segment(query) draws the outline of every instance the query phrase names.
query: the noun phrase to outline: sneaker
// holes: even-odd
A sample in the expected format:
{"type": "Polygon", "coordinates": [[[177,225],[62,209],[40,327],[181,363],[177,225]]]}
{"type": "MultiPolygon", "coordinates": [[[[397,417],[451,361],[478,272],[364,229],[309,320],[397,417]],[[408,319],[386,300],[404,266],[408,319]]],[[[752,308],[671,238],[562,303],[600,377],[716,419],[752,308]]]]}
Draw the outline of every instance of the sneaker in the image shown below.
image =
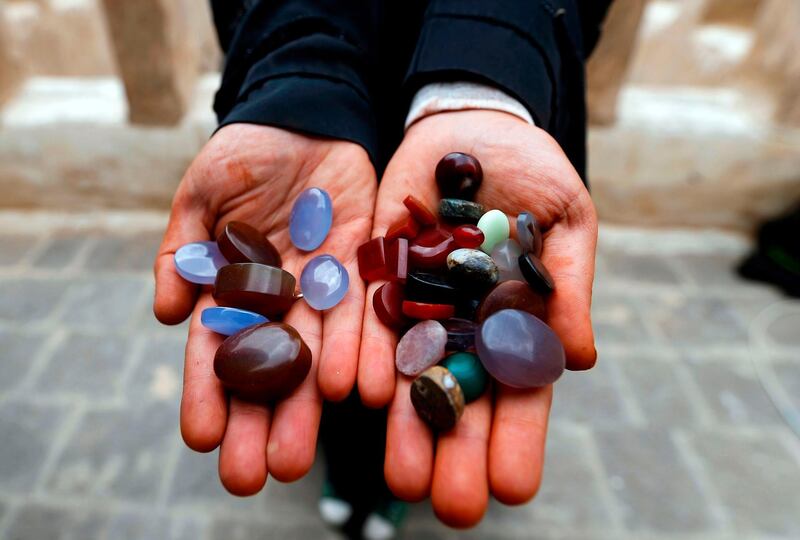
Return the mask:
{"type": "Polygon", "coordinates": [[[407,511],[407,504],[395,499],[391,499],[381,503],[369,514],[364,523],[362,530],[362,535],[365,540],[391,540],[396,538],[399,529],[404,521],[407,511]]]}
{"type": "Polygon", "coordinates": [[[330,526],[335,527],[341,527],[350,519],[353,513],[353,508],[351,504],[338,496],[332,484],[326,479],[323,484],[322,493],[318,503],[318,507],[320,515],[323,521],[330,526]]]}

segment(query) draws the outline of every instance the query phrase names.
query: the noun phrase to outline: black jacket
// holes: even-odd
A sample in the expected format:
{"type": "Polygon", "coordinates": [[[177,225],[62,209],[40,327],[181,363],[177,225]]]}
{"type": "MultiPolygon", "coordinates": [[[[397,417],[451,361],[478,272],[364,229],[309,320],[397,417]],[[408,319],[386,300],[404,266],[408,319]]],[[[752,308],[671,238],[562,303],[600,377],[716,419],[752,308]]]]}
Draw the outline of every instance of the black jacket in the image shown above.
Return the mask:
{"type": "Polygon", "coordinates": [[[505,91],[526,106],[538,125],[554,135],[581,175],[585,177],[586,127],[584,65],[599,36],[600,25],[611,0],[404,0],[212,0],[215,22],[226,59],[222,82],[213,105],[221,125],[240,122],[272,125],[306,133],[354,141],[365,148],[380,173],[402,138],[404,119],[414,93],[428,82],[465,81],[485,82],[505,91]]]}

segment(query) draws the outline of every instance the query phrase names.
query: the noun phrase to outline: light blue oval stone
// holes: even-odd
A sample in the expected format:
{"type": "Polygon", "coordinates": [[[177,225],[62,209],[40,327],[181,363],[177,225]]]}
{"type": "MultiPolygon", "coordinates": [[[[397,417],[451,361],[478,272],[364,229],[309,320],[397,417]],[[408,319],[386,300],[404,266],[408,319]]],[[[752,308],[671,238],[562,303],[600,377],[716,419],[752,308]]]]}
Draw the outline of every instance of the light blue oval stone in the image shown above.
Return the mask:
{"type": "Polygon", "coordinates": [[[267,322],[269,322],[267,318],[259,314],[242,309],[225,307],[211,307],[203,310],[201,314],[201,322],[203,326],[217,333],[228,336],[232,335],[248,327],[267,322]]]}
{"type": "Polygon", "coordinates": [[[335,257],[327,254],[323,254],[312,259],[308,262],[302,272],[300,279],[300,286],[305,300],[313,308],[317,310],[323,310],[332,308],[344,298],[349,286],[349,275],[347,271],[335,257]]]}
{"type": "Polygon", "coordinates": [[[229,264],[218,248],[216,242],[210,241],[203,241],[186,244],[178,249],[174,256],[174,261],[177,272],[187,281],[199,284],[214,284],[218,269],[229,264]]]}
{"type": "Polygon", "coordinates": [[[289,224],[289,230],[292,243],[300,250],[311,251],[319,247],[324,241],[331,227],[333,215],[333,211],[331,198],[325,190],[314,187],[303,191],[296,199],[292,209],[289,224]]]}

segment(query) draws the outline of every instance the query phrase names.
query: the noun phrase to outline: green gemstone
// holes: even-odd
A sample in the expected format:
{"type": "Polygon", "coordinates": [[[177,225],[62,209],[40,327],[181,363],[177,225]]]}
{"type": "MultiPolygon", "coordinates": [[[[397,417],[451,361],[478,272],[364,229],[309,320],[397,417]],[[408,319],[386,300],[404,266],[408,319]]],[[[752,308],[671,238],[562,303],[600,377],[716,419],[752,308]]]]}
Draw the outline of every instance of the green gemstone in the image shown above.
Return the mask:
{"type": "Polygon", "coordinates": [[[467,403],[473,401],[482,395],[488,383],[488,375],[476,354],[468,352],[459,352],[449,356],[443,361],[441,365],[450,371],[456,379],[461,387],[467,403]]]}
{"type": "Polygon", "coordinates": [[[479,248],[483,251],[490,254],[496,244],[509,238],[510,228],[507,216],[500,210],[494,209],[483,214],[477,224],[477,226],[484,234],[485,239],[479,248]]]}

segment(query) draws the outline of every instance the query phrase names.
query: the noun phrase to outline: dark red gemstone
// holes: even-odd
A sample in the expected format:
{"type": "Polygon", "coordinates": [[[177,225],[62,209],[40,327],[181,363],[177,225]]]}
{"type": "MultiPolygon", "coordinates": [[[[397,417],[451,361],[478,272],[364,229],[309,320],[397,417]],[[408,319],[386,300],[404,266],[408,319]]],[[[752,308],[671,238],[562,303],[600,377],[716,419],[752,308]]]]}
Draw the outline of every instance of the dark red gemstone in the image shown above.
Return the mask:
{"type": "Polygon", "coordinates": [[[408,209],[412,216],[421,224],[427,226],[433,225],[438,221],[435,215],[423,202],[411,195],[409,195],[404,199],[403,203],[408,209]]]}
{"type": "Polygon", "coordinates": [[[455,306],[446,304],[433,304],[409,301],[407,300],[402,302],[402,310],[405,315],[412,318],[425,320],[432,319],[447,319],[453,317],[455,313],[455,306]]]}
{"type": "Polygon", "coordinates": [[[450,235],[434,245],[430,246],[421,245],[417,240],[409,247],[409,263],[412,269],[416,268],[429,269],[445,268],[448,254],[458,248],[454,238],[450,235]]]}
{"type": "Polygon", "coordinates": [[[476,320],[480,323],[494,313],[504,309],[514,309],[527,312],[541,319],[546,319],[546,302],[542,295],[535,291],[525,282],[514,280],[510,280],[501,283],[496,286],[483,298],[476,312],[476,320]]]}
{"type": "Polygon", "coordinates": [[[279,252],[269,240],[255,228],[243,222],[230,221],[217,238],[217,244],[220,251],[230,263],[258,263],[276,267],[280,267],[282,262],[279,252]]]}
{"type": "Polygon", "coordinates": [[[378,318],[384,325],[393,329],[399,329],[406,325],[408,321],[407,317],[403,314],[402,305],[404,298],[404,292],[403,287],[400,283],[394,282],[388,282],[377,289],[373,296],[373,307],[378,318]]]}
{"type": "Polygon", "coordinates": [[[466,248],[478,248],[483,243],[485,238],[483,231],[476,226],[467,224],[456,227],[452,233],[455,240],[459,247],[466,248]]]}
{"type": "Polygon", "coordinates": [[[452,237],[452,232],[450,228],[442,224],[437,224],[436,226],[423,228],[416,238],[415,238],[413,243],[425,247],[432,247],[437,245],[446,239],[452,237]]]}
{"type": "Polygon", "coordinates": [[[443,157],[437,165],[435,172],[436,181],[443,198],[454,198],[466,200],[472,200],[481,185],[483,173],[479,162],[474,156],[458,152],[453,152],[443,157]]]}
{"type": "Polygon", "coordinates": [[[404,238],[398,238],[388,244],[387,252],[387,258],[386,275],[384,279],[392,281],[398,281],[405,282],[407,278],[409,259],[409,241],[404,238]]]}
{"type": "Polygon", "coordinates": [[[413,216],[408,216],[401,219],[390,227],[387,231],[385,237],[387,241],[393,240],[399,238],[412,239],[416,237],[420,230],[420,226],[413,216]]]}
{"type": "Polygon", "coordinates": [[[408,240],[404,238],[399,238],[389,243],[384,237],[378,237],[367,242],[358,248],[357,252],[360,276],[366,281],[373,281],[387,279],[405,281],[408,272],[409,256],[408,240]]]}

